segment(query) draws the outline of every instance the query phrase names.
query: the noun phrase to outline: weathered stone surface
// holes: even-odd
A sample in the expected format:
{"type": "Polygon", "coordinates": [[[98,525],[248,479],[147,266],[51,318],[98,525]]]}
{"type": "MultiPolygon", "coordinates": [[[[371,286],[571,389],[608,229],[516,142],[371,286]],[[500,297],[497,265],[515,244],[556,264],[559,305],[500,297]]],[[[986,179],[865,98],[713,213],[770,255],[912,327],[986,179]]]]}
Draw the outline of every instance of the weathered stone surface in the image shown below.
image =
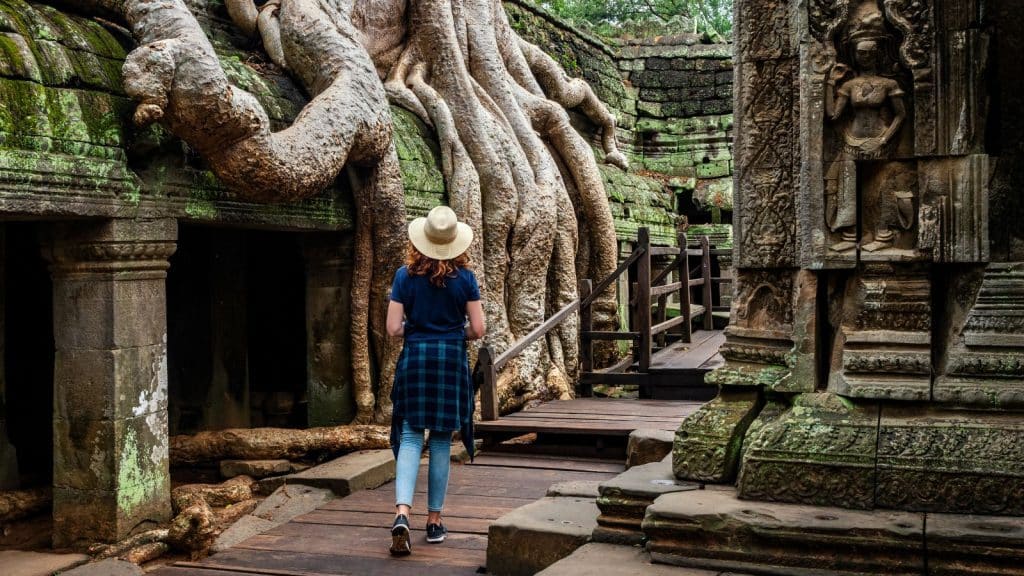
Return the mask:
{"type": "Polygon", "coordinates": [[[850,279],[841,295],[843,303],[841,326],[833,349],[829,389],[845,396],[861,398],[902,400],[929,400],[931,393],[932,364],[931,353],[931,284],[926,270],[918,266],[875,263],[864,265],[857,275],[850,279]]]}
{"type": "Polygon", "coordinates": [[[117,540],[144,522],[160,522],[170,517],[168,453],[166,329],[164,282],[169,258],[175,248],[177,226],[173,220],[116,220],[96,223],[68,224],[56,228],[49,252],[54,280],[54,338],[56,345],[54,376],[54,543],[60,547],[81,539],[117,540]]]}
{"type": "Polygon", "coordinates": [[[244,516],[230,526],[221,533],[210,547],[212,553],[220,552],[238,544],[252,537],[266,532],[282,524],[254,516],[250,514],[244,516]]]}
{"type": "Polygon", "coordinates": [[[875,502],[876,462],[879,409],[875,403],[856,403],[833,394],[813,393],[796,396],[790,409],[761,423],[758,430],[750,435],[743,452],[743,461],[738,482],[739,496],[746,499],[843,506],[854,508],[872,508],[875,502]]]}
{"type": "Polygon", "coordinates": [[[56,572],[61,572],[88,561],[89,557],[83,554],[59,554],[11,550],[0,551],[0,564],[3,568],[5,576],[50,576],[56,572]]]}
{"type": "Polygon", "coordinates": [[[928,573],[937,576],[1008,576],[1019,573],[1024,561],[1024,520],[1018,517],[1003,517],[950,514],[928,514],[925,535],[928,552],[928,573]]]}
{"type": "MultiPolygon", "coordinates": [[[[553,564],[536,575],[539,576],[590,576],[598,574],[612,576],[632,576],[642,574],[646,576],[725,576],[717,570],[703,570],[652,563],[648,554],[642,548],[634,546],[624,546],[593,542],[581,547],[567,557],[553,564]]],[[[734,573],[733,576],[743,576],[734,573]]]]}
{"type": "Polygon", "coordinates": [[[261,482],[261,489],[274,489],[287,484],[293,484],[330,489],[336,496],[341,497],[360,490],[375,488],[393,479],[395,474],[395,460],[391,450],[367,450],[352,453],[292,475],[269,478],[261,482]]]}
{"type": "Polygon", "coordinates": [[[642,540],[641,524],[647,508],[661,494],[699,489],[699,484],[677,480],[673,474],[671,458],[667,457],[660,461],[633,467],[612,479],[600,484],[597,504],[601,513],[596,520],[598,524],[593,534],[594,541],[621,544],[639,544],[642,540]]]}
{"type": "Polygon", "coordinates": [[[576,481],[568,481],[556,483],[551,485],[546,492],[546,496],[553,497],[576,497],[596,499],[599,495],[599,491],[600,481],[588,481],[578,480],[576,481]]]}
{"type": "Polygon", "coordinates": [[[950,405],[963,405],[982,408],[1010,409],[1024,406],[1024,262],[990,263],[985,269],[979,283],[976,272],[967,273],[951,285],[949,310],[951,347],[941,366],[933,387],[933,400],[950,405]]]}
{"type": "Polygon", "coordinates": [[[1024,516],[1024,422],[1015,414],[949,411],[917,407],[911,408],[883,406],[878,436],[876,505],[880,507],[939,512],[1011,515],[1024,516]]]}
{"type": "Polygon", "coordinates": [[[723,389],[717,398],[707,403],[682,423],[676,434],[673,450],[672,468],[675,477],[685,480],[712,482],[730,482],[736,475],[743,435],[761,408],[760,392],[756,389],[739,390],[723,389]]]}
{"type": "Polygon", "coordinates": [[[269,476],[281,474],[288,474],[291,470],[291,462],[287,460],[224,460],[220,462],[220,473],[223,478],[231,478],[241,475],[246,475],[255,478],[263,478],[269,476]]]}
{"type": "Polygon", "coordinates": [[[97,562],[86,564],[65,572],[60,572],[61,576],[142,576],[143,570],[137,565],[127,561],[110,558],[97,562]]]}
{"type": "Polygon", "coordinates": [[[906,512],[866,512],[788,504],[772,504],[739,500],[733,492],[722,490],[704,490],[669,494],[659,497],[649,509],[643,524],[644,533],[648,536],[648,549],[655,561],[691,567],[754,572],[764,574],[812,576],[823,574],[850,576],[857,574],[900,575],[919,575],[925,572],[924,547],[924,519],[922,514],[906,512]]]}
{"type": "Polygon", "coordinates": [[[674,435],[671,431],[652,429],[638,429],[630,433],[627,445],[627,455],[626,468],[660,461],[671,452],[674,435]]]}
{"type": "Polygon", "coordinates": [[[497,576],[526,576],[534,574],[567,556],[591,539],[591,534],[596,526],[597,507],[593,500],[584,498],[546,497],[511,512],[493,522],[488,531],[487,565],[488,572],[497,576]]]}
{"type": "Polygon", "coordinates": [[[351,305],[352,240],[350,236],[319,235],[306,237],[303,248],[306,271],[306,337],[308,362],[307,385],[307,422],[310,427],[348,424],[355,417],[355,408],[350,359],[351,336],[349,323],[345,321],[351,305]]]}

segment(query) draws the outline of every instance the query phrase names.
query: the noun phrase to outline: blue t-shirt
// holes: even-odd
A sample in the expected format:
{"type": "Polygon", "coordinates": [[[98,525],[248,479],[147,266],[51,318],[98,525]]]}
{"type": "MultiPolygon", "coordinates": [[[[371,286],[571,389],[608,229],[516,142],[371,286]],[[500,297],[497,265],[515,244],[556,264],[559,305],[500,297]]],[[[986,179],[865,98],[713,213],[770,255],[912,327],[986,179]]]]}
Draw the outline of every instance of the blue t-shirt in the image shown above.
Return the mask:
{"type": "Polygon", "coordinates": [[[447,278],[445,287],[437,287],[431,284],[428,275],[410,275],[406,266],[402,266],[395,274],[392,286],[390,300],[403,304],[406,319],[404,332],[406,340],[439,340],[461,339],[465,337],[466,312],[466,302],[481,300],[479,287],[473,271],[463,268],[459,268],[455,277],[447,278]]]}

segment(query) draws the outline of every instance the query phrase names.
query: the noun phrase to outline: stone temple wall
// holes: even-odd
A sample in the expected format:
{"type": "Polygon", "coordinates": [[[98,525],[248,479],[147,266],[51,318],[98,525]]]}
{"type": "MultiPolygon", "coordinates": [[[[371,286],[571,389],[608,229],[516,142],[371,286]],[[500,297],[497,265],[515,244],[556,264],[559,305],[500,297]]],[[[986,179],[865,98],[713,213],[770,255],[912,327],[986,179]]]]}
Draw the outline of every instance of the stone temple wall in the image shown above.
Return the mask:
{"type": "MultiPolygon", "coordinates": [[[[522,37],[549,52],[571,75],[585,78],[618,119],[618,140],[635,170],[656,175],[679,200],[676,204],[695,223],[728,223],[732,209],[732,73],[733,67],[732,44],[701,45],[697,36],[685,35],[661,38],[656,41],[619,41],[597,38],[521,0],[506,0],[505,5],[512,25],[522,37]]],[[[696,234],[712,234],[723,247],[731,245],[731,226],[702,226],[691,231],[696,234]]],[[[628,207],[632,220],[638,220],[637,212],[646,213],[627,193],[623,193],[622,206],[612,207],[618,214],[628,207]]],[[[652,219],[643,222],[652,228],[655,239],[671,238],[670,233],[652,219]]],[[[620,233],[622,237],[635,238],[635,227],[623,227],[620,233]]],[[[586,120],[576,115],[573,119],[586,131],[586,120]]]]}
{"type": "MultiPolygon", "coordinates": [[[[32,284],[47,293],[39,318],[53,328],[39,331],[55,349],[51,382],[10,377],[0,354],[0,397],[13,398],[6,391],[35,386],[53,390],[53,435],[54,541],[59,547],[82,538],[117,540],[145,522],[165,520],[169,513],[168,432],[260,423],[257,392],[247,371],[246,353],[271,358],[285,349],[256,349],[245,326],[248,307],[275,294],[253,288],[286,271],[298,336],[290,337],[289,360],[302,364],[282,387],[304,392],[277,404],[307,409],[299,424],[324,425],[348,422],[352,415],[347,298],[351,284],[352,197],[344,178],[316,198],[284,206],[241,202],[221,186],[190,148],[157,126],[138,131],[131,123],[132,107],[122,89],[121,64],[132,41],[116,28],[22,0],[1,0],[0,5],[0,274],[0,302],[12,294],[27,261],[50,278],[32,284]],[[282,269],[271,270],[261,245],[274,244],[282,269]],[[262,266],[246,265],[256,256],[262,266]]],[[[601,166],[620,239],[634,239],[637,226],[648,226],[656,243],[675,243],[677,191],[695,189],[702,180],[720,179],[728,158],[728,114],[661,117],[644,112],[639,91],[628,86],[628,76],[647,64],[644,53],[612,60],[613,50],[564,29],[563,42],[578,42],[605,60],[578,55],[583,66],[611,61],[606,77],[569,64],[569,74],[584,72],[623,120],[619,136],[637,169],[627,173],[613,167],[601,166]],[[639,127],[645,119],[657,124],[643,133],[639,127]]],[[[219,0],[189,0],[232,82],[255,95],[277,127],[287,126],[306,102],[302,92],[236,32],[219,0]]],[[[446,198],[434,134],[411,114],[392,109],[409,216],[416,217],[446,198]]],[[[19,411],[19,406],[0,401],[0,488],[18,484],[17,457],[9,439],[7,411],[19,411]]],[[[12,337],[3,312],[25,304],[10,300],[0,310],[0,350],[16,351],[24,344],[12,337]]],[[[706,60],[724,67],[729,60],[724,52],[706,60]]],[[[23,446],[21,454],[49,450],[47,446],[23,446]]],[[[541,43],[556,52],[567,44],[541,43]]],[[[647,89],[661,90],[652,74],[647,89]]],[[[273,414],[284,422],[286,407],[273,414]]],[[[595,133],[579,118],[578,128],[595,133]]]]}
{"type": "Polygon", "coordinates": [[[722,368],[707,378],[721,385],[720,395],[682,425],[677,435],[674,464],[678,477],[737,484],[739,498],[855,508],[887,508],[922,512],[1024,515],[1024,269],[1019,248],[1024,224],[1015,215],[1021,204],[1021,166],[1019,95],[1005,92],[1022,78],[1021,60],[1009,52],[1023,37],[1019,19],[1004,0],[837,1],[739,0],[737,4],[736,147],[736,285],[722,368]]]}

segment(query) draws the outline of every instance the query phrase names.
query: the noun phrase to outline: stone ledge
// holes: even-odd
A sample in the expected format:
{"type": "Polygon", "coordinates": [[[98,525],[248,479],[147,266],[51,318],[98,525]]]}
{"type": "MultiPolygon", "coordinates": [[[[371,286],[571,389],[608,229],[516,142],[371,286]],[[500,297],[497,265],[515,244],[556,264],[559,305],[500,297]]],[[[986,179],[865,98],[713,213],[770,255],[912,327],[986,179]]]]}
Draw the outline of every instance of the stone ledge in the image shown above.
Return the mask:
{"type": "Polygon", "coordinates": [[[649,508],[642,528],[648,539],[647,547],[655,561],[683,566],[790,576],[917,575],[925,573],[924,514],[876,510],[870,512],[789,504],[776,504],[739,500],[733,491],[703,490],[662,495],[649,508]]]}
{"type": "MultiPolygon", "coordinates": [[[[719,571],[688,568],[652,563],[649,555],[641,548],[633,546],[621,546],[599,543],[589,543],[578,549],[569,556],[559,561],[537,574],[537,576],[591,576],[597,574],[604,576],[633,576],[641,574],[645,576],[726,576],[719,571]]],[[[732,572],[729,576],[744,576],[732,572]]]]}
{"type": "Polygon", "coordinates": [[[295,474],[268,478],[260,482],[261,489],[266,491],[275,490],[284,484],[298,484],[312,487],[329,489],[339,498],[360,490],[375,488],[393,479],[395,475],[395,461],[391,449],[386,450],[370,450],[355,452],[295,474]]]}
{"type": "Polygon", "coordinates": [[[530,576],[558,561],[588,542],[595,527],[598,510],[593,500],[585,498],[547,497],[519,508],[494,521],[488,530],[487,565],[489,573],[498,576],[530,576]]]}
{"type": "Polygon", "coordinates": [[[658,462],[671,453],[675,434],[671,431],[655,429],[637,429],[630,433],[627,446],[627,455],[626,468],[658,462]]]}
{"type": "Polygon", "coordinates": [[[65,571],[89,561],[89,556],[82,554],[61,554],[23,551],[8,550],[0,552],[0,564],[3,568],[4,576],[48,576],[56,572],[65,571]]]}
{"type": "Polygon", "coordinates": [[[593,539],[597,542],[620,544],[639,544],[644,538],[641,527],[647,508],[659,497],[667,493],[695,490],[699,488],[699,484],[676,480],[672,471],[671,456],[667,456],[660,461],[633,467],[614,478],[601,484],[599,488],[600,494],[597,505],[601,513],[598,517],[593,539]]]}

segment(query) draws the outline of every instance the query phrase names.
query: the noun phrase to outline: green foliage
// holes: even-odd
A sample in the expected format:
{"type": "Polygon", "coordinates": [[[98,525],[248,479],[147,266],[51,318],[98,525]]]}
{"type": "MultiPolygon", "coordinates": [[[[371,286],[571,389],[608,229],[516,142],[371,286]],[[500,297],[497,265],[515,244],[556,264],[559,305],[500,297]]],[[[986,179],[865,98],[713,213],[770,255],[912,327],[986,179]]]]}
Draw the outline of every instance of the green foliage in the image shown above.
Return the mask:
{"type": "Polygon", "coordinates": [[[650,36],[688,32],[706,35],[713,41],[719,41],[728,37],[731,31],[733,0],[531,0],[536,4],[579,26],[588,28],[600,35],[609,37],[650,36]]]}

